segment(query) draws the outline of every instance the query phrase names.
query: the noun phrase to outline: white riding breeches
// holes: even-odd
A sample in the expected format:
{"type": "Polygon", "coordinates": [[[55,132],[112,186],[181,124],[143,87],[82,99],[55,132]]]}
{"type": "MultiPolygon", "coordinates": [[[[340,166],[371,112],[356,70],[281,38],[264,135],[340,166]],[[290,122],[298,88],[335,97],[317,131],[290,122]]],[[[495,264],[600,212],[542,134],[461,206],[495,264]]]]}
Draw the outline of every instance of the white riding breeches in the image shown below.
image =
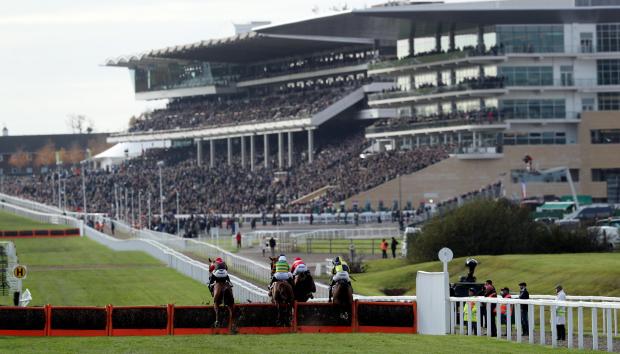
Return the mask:
{"type": "Polygon", "coordinates": [[[299,264],[295,269],[294,273],[295,275],[300,273],[304,273],[304,272],[308,271],[308,268],[305,263],[304,265],[303,263],[301,264],[299,264]]]}
{"type": "Polygon", "coordinates": [[[275,279],[280,281],[284,280],[288,280],[288,279],[292,278],[292,274],[289,272],[283,273],[285,272],[281,272],[279,273],[274,273],[274,277],[275,279]]]}
{"type": "Polygon", "coordinates": [[[216,270],[213,272],[213,276],[216,278],[224,278],[228,276],[228,274],[226,270],[224,269],[218,269],[220,270],[216,270]]]}
{"type": "Polygon", "coordinates": [[[349,273],[344,271],[343,272],[339,272],[334,275],[333,277],[333,281],[338,282],[336,281],[345,280],[350,282],[350,280],[349,273]]]}

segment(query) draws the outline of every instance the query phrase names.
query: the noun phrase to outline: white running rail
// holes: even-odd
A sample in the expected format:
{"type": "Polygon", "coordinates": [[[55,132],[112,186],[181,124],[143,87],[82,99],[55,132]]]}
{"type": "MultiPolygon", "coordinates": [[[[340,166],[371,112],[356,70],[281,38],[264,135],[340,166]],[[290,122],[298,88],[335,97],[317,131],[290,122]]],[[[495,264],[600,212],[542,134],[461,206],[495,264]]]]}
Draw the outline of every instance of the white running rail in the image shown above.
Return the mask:
{"type": "MultiPolygon", "coordinates": [[[[549,336],[552,347],[558,347],[558,335],[556,327],[556,315],[559,309],[565,309],[566,335],[566,343],[569,348],[585,349],[584,339],[586,332],[584,317],[584,312],[591,312],[590,323],[591,349],[596,350],[602,349],[599,345],[599,340],[601,336],[606,340],[605,349],[611,353],[614,349],[614,337],[618,335],[617,316],[620,306],[619,302],[589,302],[581,301],[529,300],[479,297],[465,298],[450,297],[450,304],[451,323],[450,330],[451,334],[482,336],[484,327],[488,338],[493,336],[492,326],[496,328],[496,338],[501,339],[503,335],[508,341],[523,342],[523,336],[527,335],[530,344],[539,343],[543,345],[548,344],[549,336]],[[469,321],[465,325],[463,310],[468,302],[472,302],[477,310],[477,322],[469,321]],[[501,316],[496,316],[492,314],[491,304],[495,304],[498,314],[501,305],[506,303],[506,320],[501,322],[501,316]],[[529,333],[524,333],[521,321],[522,315],[521,305],[527,306],[527,321],[529,333]],[[482,327],[481,313],[485,313],[487,319],[495,319],[495,327],[491,320],[486,321],[486,326],[482,327]],[[505,325],[510,323],[514,315],[514,325],[505,325]],[[602,322],[597,319],[600,314],[602,322]],[[601,329],[597,326],[602,323],[601,329]]],[[[468,318],[473,318],[471,311],[472,306],[468,306],[468,318]]]]}

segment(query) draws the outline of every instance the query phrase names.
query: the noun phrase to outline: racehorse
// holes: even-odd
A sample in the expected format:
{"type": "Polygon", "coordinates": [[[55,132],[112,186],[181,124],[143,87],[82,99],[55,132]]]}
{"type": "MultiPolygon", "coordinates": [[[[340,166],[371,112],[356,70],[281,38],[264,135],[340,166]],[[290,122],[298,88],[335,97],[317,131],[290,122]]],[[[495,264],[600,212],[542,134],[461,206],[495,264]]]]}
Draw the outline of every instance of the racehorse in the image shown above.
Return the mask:
{"type": "MultiPolygon", "coordinates": [[[[277,315],[277,323],[284,326],[290,325],[292,318],[292,312],[293,304],[295,299],[293,289],[288,281],[276,281],[271,288],[271,301],[276,305],[277,315]]],[[[271,276],[275,275],[275,265],[278,259],[270,256],[271,266],[271,276]]]]}
{"type": "Polygon", "coordinates": [[[353,300],[353,293],[351,285],[348,281],[344,280],[339,280],[334,285],[332,289],[332,303],[337,306],[340,310],[340,317],[343,319],[348,319],[350,314],[352,310],[353,300]]]}
{"type": "MultiPolygon", "coordinates": [[[[230,311],[230,306],[234,306],[234,298],[232,288],[228,281],[221,281],[216,279],[213,285],[213,298],[215,317],[214,327],[216,328],[220,326],[219,316],[220,308],[223,304],[226,307],[227,311],[230,311]]],[[[209,269],[210,273],[212,273],[216,263],[209,258],[210,265],[209,269]]]]}
{"type": "Polygon", "coordinates": [[[313,297],[312,293],[316,293],[316,287],[314,281],[310,272],[308,271],[297,273],[294,279],[294,286],[293,288],[295,301],[300,302],[307,302],[309,298],[313,297]]]}

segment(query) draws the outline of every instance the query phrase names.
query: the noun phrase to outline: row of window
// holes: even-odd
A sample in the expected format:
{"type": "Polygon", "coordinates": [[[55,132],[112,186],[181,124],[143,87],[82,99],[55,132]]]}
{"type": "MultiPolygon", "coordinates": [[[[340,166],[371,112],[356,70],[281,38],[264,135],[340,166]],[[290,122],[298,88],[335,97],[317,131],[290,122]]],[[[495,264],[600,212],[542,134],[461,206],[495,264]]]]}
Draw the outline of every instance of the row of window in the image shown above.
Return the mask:
{"type": "Polygon", "coordinates": [[[599,85],[620,85],[620,59],[607,59],[603,60],[597,60],[597,79],[599,85]]]}
{"type": "Polygon", "coordinates": [[[514,100],[502,100],[500,106],[500,110],[503,116],[507,119],[530,119],[543,118],[550,119],[557,118],[562,119],[566,118],[565,99],[516,99],[514,100]]]}
{"type": "Polygon", "coordinates": [[[609,129],[605,130],[591,130],[591,144],[620,144],[620,129],[609,129]]]}
{"type": "Polygon", "coordinates": [[[620,168],[608,168],[606,169],[593,169],[591,170],[592,174],[592,181],[595,182],[605,182],[609,179],[614,178],[620,176],[620,168]]]}
{"type": "Polygon", "coordinates": [[[597,27],[597,50],[600,52],[613,52],[620,51],[620,24],[598,24],[597,27]]]}
{"type": "Polygon", "coordinates": [[[620,92],[607,92],[605,93],[598,93],[598,110],[603,111],[616,111],[620,110],[620,92]]]}
{"type": "Polygon", "coordinates": [[[517,67],[500,67],[499,70],[500,76],[503,76],[505,81],[506,85],[525,86],[535,86],[546,85],[548,86],[553,85],[553,66],[519,66],[517,67]]]}
{"type": "Polygon", "coordinates": [[[503,144],[506,145],[566,145],[566,132],[522,132],[509,132],[503,134],[503,144]]]}
{"type": "Polygon", "coordinates": [[[549,53],[564,52],[564,29],[563,25],[498,25],[496,28],[498,45],[507,53],[549,53]]]}
{"type": "MultiPolygon", "coordinates": [[[[511,178],[513,183],[518,183],[522,182],[531,183],[560,183],[568,181],[565,171],[558,171],[550,173],[543,174],[539,174],[531,173],[525,170],[520,169],[518,170],[511,170],[511,178]]],[[[579,182],[580,173],[579,169],[570,169],[570,174],[573,182],[579,182]]]]}

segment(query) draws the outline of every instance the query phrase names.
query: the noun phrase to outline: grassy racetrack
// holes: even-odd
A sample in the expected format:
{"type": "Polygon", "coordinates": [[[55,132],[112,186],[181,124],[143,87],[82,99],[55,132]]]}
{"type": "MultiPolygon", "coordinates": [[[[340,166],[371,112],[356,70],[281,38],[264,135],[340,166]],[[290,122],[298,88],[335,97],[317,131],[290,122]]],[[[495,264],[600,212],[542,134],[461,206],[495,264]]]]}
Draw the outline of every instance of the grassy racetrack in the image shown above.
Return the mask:
{"type": "MultiPolygon", "coordinates": [[[[353,354],[366,353],[453,353],[457,352],[468,353],[569,353],[578,352],[561,349],[553,349],[537,345],[517,344],[484,338],[449,336],[442,337],[410,335],[370,334],[289,334],[268,336],[248,335],[227,336],[223,335],[151,337],[113,337],[91,338],[16,338],[0,337],[0,351],[15,353],[120,353],[239,353],[243,354],[256,353],[349,353],[353,354]]],[[[584,354],[589,351],[579,351],[584,354]]]]}
{"type": "MultiPolygon", "coordinates": [[[[546,294],[555,295],[554,289],[557,284],[562,284],[568,295],[620,296],[620,253],[597,253],[546,255],[525,255],[479,256],[474,257],[480,262],[475,274],[480,283],[490,278],[498,290],[506,286],[513,292],[518,291],[518,283],[526,281],[531,294],[546,294]]],[[[389,260],[373,260],[368,262],[369,268],[367,273],[355,275],[354,288],[356,292],[368,295],[382,295],[381,289],[409,289],[406,294],[415,294],[416,271],[441,271],[442,267],[441,262],[432,262],[417,264],[408,264],[404,259],[389,260]]],[[[458,258],[449,263],[451,282],[458,281],[460,276],[466,274],[465,258],[458,258]]]]}
{"type": "MultiPolygon", "coordinates": [[[[50,239],[14,239],[20,263],[28,266],[28,276],[23,282],[23,288],[29,288],[33,297],[32,305],[42,305],[47,304],[80,306],[94,305],[102,306],[107,304],[120,305],[156,305],[170,303],[189,305],[197,305],[210,300],[210,295],[206,286],[185,276],[167,267],[157,260],[142,252],[115,252],[87,238],[81,237],[50,239]]],[[[1,298],[0,303],[7,303],[7,298],[1,298]]]]}
{"type": "Polygon", "coordinates": [[[48,224],[42,223],[1,211],[0,212],[0,230],[9,231],[31,230],[46,229],[44,230],[53,229],[66,229],[70,227],[63,225],[48,224]]]}

